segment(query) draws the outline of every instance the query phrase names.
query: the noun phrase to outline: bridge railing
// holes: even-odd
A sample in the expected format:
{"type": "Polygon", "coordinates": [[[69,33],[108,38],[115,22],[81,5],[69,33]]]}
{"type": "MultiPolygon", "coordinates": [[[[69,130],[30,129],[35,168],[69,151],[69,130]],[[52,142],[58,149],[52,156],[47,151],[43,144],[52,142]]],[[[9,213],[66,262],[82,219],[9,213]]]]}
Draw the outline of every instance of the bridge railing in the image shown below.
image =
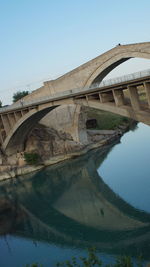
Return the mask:
{"type": "Polygon", "coordinates": [[[6,112],[9,111],[20,108],[25,108],[31,105],[35,105],[46,102],[47,100],[52,101],[55,99],[67,96],[72,96],[72,95],[86,91],[87,91],[90,89],[102,88],[108,86],[121,83],[126,82],[133,80],[135,80],[139,78],[146,77],[150,76],[150,69],[139,72],[137,72],[119,77],[102,81],[101,83],[97,83],[93,84],[89,87],[79,88],[73,88],[75,89],[59,92],[51,96],[45,96],[38,98],[33,99],[25,101],[23,99],[23,102],[19,101],[15,103],[15,106],[12,105],[5,107],[0,108],[0,113],[6,112]]]}
{"type": "Polygon", "coordinates": [[[115,84],[117,84],[130,81],[133,80],[135,80],[139,78],[150,76],[150,69],[149,69],[142,71],[133,73],[126,75],[121,76],[114,78],[102,81],[103,82],[98,83],[94,83],[90,88],[97,87],[103,87],[115,84]]]}

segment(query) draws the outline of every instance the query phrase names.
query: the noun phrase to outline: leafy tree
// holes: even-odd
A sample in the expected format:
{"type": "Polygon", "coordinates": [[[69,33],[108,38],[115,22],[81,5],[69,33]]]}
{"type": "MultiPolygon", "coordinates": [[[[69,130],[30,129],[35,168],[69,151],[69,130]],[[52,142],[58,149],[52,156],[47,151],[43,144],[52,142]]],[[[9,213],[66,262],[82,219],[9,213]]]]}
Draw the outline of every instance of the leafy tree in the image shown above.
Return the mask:
{"type": "Polygon", "coordinates": [[[17,91],[17,92],[13,94],[13,102],[15,102],[27,95],[29,94],[29,91],[17,91]]]}
{"type": "Polygon", "coordinates": [[[2,106],[2,101],[0,99],[0,109],[2,106]]]}

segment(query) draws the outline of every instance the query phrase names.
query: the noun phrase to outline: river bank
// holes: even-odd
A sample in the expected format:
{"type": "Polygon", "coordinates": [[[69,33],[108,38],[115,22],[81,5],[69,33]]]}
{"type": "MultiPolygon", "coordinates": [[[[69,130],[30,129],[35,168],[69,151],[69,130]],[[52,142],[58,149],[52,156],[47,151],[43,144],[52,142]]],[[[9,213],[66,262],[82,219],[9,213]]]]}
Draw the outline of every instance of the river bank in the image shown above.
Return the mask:
{"type": "Polygon", "coordinates": [[[80,150],[51,157],[44,160],[43,160],[41,164],[35,165],[16,166],[12,166],[8,165],[9,166],[3,166],[5,167],[5,171],[0,172],[0,181],[1,181],[13,178],[22,175],[38,171],[48,166],[67,160],[77,157],[78,157],[84,154],[93,149],[100,148],[100,146],[103,150],[105,147],[113,144],[119,142],[120,139],[123,134],[129,129],[129,125],[127,124],[115,131],[109,130],[106,131],[102,130],[88,131],[89,136],[94,140],[93,142],[87,145],[86,145],[81,149],[80,150]]]}
{"type": "Polygon", "coordinates": [[[136,122],[132,120],[122,116],[108,112],[98,110],[94,109],[84,109],[80,118],[79,124],[83,125],[82,130],[82,140],[75,141],[69,132],[66,132],[62,130],[55,129],[51,127],[38,123],[31,132],[28,136],[26,141],[24,145],[24,150],[21,152],[15,151],[17,152],[9,156],[8,156],[1,152],[0,159],[0,181],[13,178],[22,175],[38,171],[47,166],[59,163],[59,162],[71,159],[71,158],[78,157],[88,152],[89,150],[101,147],[103,149],[104,147],[119,141],[122,135],[127,131],[135,126],[136,122]],[[36,156],[36,160],[32,160],[34,156],[36,156]]]}
{"type": "Polygon", "coordinates": [[[81,156],[44,168],[40,171],[4,181],[0,183],[1,187],[1,239],[2,255],[1,259],[2,265],[16,267],[16,261],[19,267],[34,262],[42,263],[46,266],[55,266],[57,261],[61,262],[73,256],[85,256],[88,247],[95,246],[99,255],[106,264],[119,255],[129,255],[135,259],[139,254],[143,254],[143,267],[150,260],[148,247],[149,241],[149,213],[150,209],[149,204],[149,188],[150,188],[148,159],[150,154],[149,149],[148,142],[150,131],[148,126],[139,123],[135,131],[129,131],[121,137],[121,141],[114,145],[109,145],[92,150],[81,156]],[[19,254],[17,249],[21,247],[19,254]],[[8,249],[8,244],[12,254],[8,249]]]}

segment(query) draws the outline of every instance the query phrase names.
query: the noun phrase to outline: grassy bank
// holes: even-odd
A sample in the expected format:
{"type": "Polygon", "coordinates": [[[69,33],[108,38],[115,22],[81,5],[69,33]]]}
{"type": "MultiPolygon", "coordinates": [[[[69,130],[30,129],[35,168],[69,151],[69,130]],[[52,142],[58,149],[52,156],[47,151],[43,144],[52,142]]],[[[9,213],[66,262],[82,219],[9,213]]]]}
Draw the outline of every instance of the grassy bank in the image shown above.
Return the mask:
{"type": "Polygon", "coordinates": [[[115,129],[121,125],[128,124],[130,124],[131,120],[131,119],[109,112],[99,110],[91,108],[88,108],[86,111],[88,120],[91,119],[96,119],[97,123],[97,126],[93,129],[102,130],[110,130],[115,129]]]}

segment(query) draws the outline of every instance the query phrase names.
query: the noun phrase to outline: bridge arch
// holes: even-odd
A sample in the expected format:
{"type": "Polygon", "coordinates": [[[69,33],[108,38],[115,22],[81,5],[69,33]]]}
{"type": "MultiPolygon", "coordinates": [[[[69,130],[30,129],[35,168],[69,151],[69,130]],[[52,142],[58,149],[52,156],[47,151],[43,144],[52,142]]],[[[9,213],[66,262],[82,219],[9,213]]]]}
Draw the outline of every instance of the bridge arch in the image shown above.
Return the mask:
{"type": "Polygon", "coordinates": [[[10,155],[17,152],[18,151],[23,151],[25,142],[28,135],[32,130],[35,126],[37,122],[41,120],[44,116],[52,110],[58,106],[51,106],[49,107],[44,107],[40,110],[35,109],[37,108],[32,109],[18,120],[14,126],[10,131],[7,136],[2,146],[3,149],[7,155],[10,155]]]}
{"type": "Polygon", "coordinates": [[[108,73],[109,73],[118,66],[128,60],[132,58],[141,58],[150,59],[150,51],[145,52],[137,51],[139,52],[132,50],[134,51],[119,51],[117,54],[115,53],[108,57],[108,59],[104,61],[101,61],[97,68],[92,72],[84,85],[84,87],[90,87],[94,84],[96,83],[100,83],[108,73]]]}
{"type": "MultiPolygon", "coordinates": [[[[52,113],[53,110],[58,108],[59,107],[64,107],[66,106],[65,102],[67,101],[63,100],[61,101],[57,101],[60,103],[48,103],[33,107],[33,108],[29,109],[27,113],[17,120],[17,121],[13,126],[7,133],[6,131],[6,137],[3,143],[1,144],[3,151],[5,151],[6,155],[10,156],[14,154],[18,151],[19,152],[24,151],[27,138],[29,134],[34,128],[38,122],[48,127],[53,127],[52,125],[50,126],[47,124],[43,123],[42,118],[43,118],[48,114],[52,113]]],[[[71,132],[68,132],[72,137],[74,141],[79,142],[81,142],[80,138],[83,138],[83,131],[82,126],[80,122],[81,109],[81,105],[75,104],[76,107],[72,115],[71,120],[72,118],[71,127],[71,132]]],[[[66,102],[71,105],[73,104],[74,105],[71,99],[70,99],[66,102]]],[[[54,117],[50,117],[47,119],[54,121],[54,117]]],[[[86,141],[86,137],[87,139],[86,133],[84,133],[84,137],[86,141]]],[[[20,110],[16,110],[17,113],[20,110]]]]}
{"type": "MultiPolygon", "coordinates": [[[[129,109],[121,109],[120,105],[113,107],[108,103],[109,105],[102,103],[90,100],[88,104],[88,97],[84,99],[78,99],[73,96],[69,97],[65,100],[67,94],[64,91],[71,93],[73,89],[81,90],[85,87],[89,87],[95,83],[100,81],[111,71],[119,65],[131,58],[141,58],[150,59],[150,42],[145,43],[141,43],[126,45],[120,45],[93,59],[75,69],[56,79],[56,80],[45,82],[43,86],[35,91],[24,98],[28,112],[24,115],[18,121],[13,124],[11,120],[9,130],[6,126],[1,129],[4,130],[6,137],[2,136],[1,141],[4,151],[8,151],[8,148],[13,148],[15,145],[15,152],[18,147],[23,147],[23,145],[27,135],[32,129],[37,122],[54,108],[65,103],[65,104],[98,105],[97,108],[100,109],[107,110],[123,115],[134,118],[140,121],[146,120],[146,121],[150,126],[149,111],[146,115],[143,111],[138,112],[131,108],[129,109]],[[37,101],[44,96],[48,96],[49,100],[47,99],[41,104],[37,101]],[[59,93],[59,99],[57,99],[58,94],[55,100],[55,93],[59,93]],[[33,106],[27,104],[28,100],[30,104],[33,100],[33,106]],[[54,96],[54,101],[50,98],[54,96]],[[34,109],[34,103],[36,106],[34,109]]],[[[17,103],[12,106],[11,110],[7,109],[12,117],[14,112],[15,113],[18,109],[17,103]]],[[[6,110],[1,112],[1,116],[8,120],[9,115],[6,110]]],[[[149,101],[148,103],[150,108],[150,88],[147,87],[149,101]]],[[[2,121],[2,127],[6,123],[2,121]]],[[[24,108],[20,107],[20,113],[22,109],[24,108]]],[[[97,99],[98,92],[96,96],[97,99]]],[[[135,97],[133,97],[135,101],[135,97]]]]}

